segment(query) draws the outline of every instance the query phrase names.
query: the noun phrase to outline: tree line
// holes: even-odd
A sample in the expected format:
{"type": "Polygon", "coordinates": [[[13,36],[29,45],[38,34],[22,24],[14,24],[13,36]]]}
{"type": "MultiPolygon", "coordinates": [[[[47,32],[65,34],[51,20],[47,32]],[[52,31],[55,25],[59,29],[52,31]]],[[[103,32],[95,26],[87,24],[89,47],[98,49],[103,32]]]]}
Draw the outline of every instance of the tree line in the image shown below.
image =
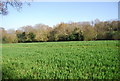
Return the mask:
{"type": "Polygon", "coordinates": [[[4,28],[0,28],[1,36],[2,43],[17,43],[34,42],[40,42],[57,41],[84,41],[101,40],[120,40],[120,21],[115,20],[107,21],[101,21],[97,19],[95,21],[89,22],[74,22],[66,23],[62,22],[58,24],[53,27],[49,27],[48,25],[42,24],[37,24],[34,26],[27,25],[27,26],[20,27],[20,28],[16,30],[12,29],[6,30],[4,28]]]}

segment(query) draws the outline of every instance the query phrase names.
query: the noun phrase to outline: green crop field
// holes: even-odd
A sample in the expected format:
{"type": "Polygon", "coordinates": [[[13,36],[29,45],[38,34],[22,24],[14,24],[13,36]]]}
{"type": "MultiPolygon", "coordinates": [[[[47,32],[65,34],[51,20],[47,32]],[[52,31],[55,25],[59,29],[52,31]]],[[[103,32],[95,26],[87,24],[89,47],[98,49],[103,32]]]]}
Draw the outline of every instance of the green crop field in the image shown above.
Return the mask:
{"type": "Polygon", "coordinates": [[[119,46],[118,41],[72,41],[70,42],[50,42],[30,43],[25,43],[7,44],[3,44],[2,47],[2,61],[3,59],[2,68],[2,78],[5,79],[120,79],[120,75],[119,66],[120,68],[119,61],[119,46]]]}

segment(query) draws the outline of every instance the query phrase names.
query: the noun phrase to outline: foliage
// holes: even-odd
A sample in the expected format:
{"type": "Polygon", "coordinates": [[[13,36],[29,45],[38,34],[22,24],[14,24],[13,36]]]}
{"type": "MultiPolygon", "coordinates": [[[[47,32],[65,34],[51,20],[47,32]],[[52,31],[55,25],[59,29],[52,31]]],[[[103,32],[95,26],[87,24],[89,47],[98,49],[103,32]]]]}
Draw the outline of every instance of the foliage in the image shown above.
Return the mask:
{"type": "Polygon", "coordinates": [[[18,40],[18,42],[25,42],[26,40],[26,34],[27,33],[23,32],[19,34],[17,34],[18,40]]]}
{"type": "Polygon", "coordinates": [[[34,41],[35,39],[35,34],[31,32],[29,32],[29,34],[27,36],[27,41],[34,41]]]}
{"type": "Polygon", "coordinates": [[[79,22],[63,23],[63,22],[54,26],[53,28],[48,26],[49,25],[39,24],[38,24],[34,26],[24,26],[16,30],[9,30],[1,29],[2,35],[3,43],[8,43],[25,42],[33,42],[50,41],[84,41],[101,40],[120,40],[120,26],[118,26],[120,22],[120,21],[106,21],[102,22],[104,21],[95,20],[93,25],[89,22],[79,22]]]}
{"type": "Polygon", "coordinates": [[[35,34],[31,32],[30,31],[27,35],[26,32],[22,32],[22,33],[17,34],[18,42],[31,42],[35,40],[35,34]]]}
{"type": "Polygon", "coordinates": [[[3,74],[2,75],[3,79],[119,79],[120,75],[119,66],[120,65],[119,62],[120,62],[118,50],[119,50],[119,46],[118,42],[120,41],[76,41],[72,42],[50,42],[34,43],[30,43],[10,44],[3,44],[2,47],[2,51],[3,51],[2,55],[3,63],[2,61],[3,67],[2,65],[3,71],[2,69],[3,74]]]}
{"type": "Polygon", "coordinates": [[[67,39],[70,41],[83,41],[84,39],[83,35],[80,29],[79,28],[75,28],[73,32],[72,31],[72,35],[71,33],[67,39]]]}

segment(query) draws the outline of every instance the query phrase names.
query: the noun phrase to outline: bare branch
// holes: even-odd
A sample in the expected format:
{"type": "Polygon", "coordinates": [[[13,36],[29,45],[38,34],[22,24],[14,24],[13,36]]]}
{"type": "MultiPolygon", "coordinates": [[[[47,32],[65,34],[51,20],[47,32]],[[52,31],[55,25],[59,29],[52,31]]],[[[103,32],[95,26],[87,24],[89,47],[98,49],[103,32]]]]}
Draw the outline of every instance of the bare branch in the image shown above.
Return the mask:
{"type": "Polygon", "coordinates": [[[9,5],[17,9],[18,10],[20,10],[22,7],[23,3],[21,1],[17,0],[7,0],[5,1],[0,1],[0,14],[5,15],[9,14],[8,13],[8,5],[9,5]]]}

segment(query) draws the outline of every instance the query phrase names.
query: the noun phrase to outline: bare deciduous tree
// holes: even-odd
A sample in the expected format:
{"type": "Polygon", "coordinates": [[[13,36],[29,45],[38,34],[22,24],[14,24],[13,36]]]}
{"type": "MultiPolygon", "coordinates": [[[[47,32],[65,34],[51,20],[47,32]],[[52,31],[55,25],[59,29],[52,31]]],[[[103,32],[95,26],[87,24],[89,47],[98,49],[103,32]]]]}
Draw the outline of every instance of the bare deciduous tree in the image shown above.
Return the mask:
{"type": "Polygon", "coordinates": [[[18,10],[22,8],[22,4],[24,4],[19,0],[1,0],[0,3],[0,14],[5,15],[9,14],[8,13],[8,7],[9,5],[17,9],[18,10]]]}
{"type": "MultiPolygon", "coordinates": [[[[23,2],[22,0],[0,0],[0,14],[5,15],[7,15],[9,11],[8,6],[12,6],[14,8],[19,11],[22,7],[23,6],[23,2]]],[[[30,3],[25,1],[25,0],[24,1],[25,2],[30,6],[30,3]]],[[[28,1],[32,1],[34,0],[30,0],[28,1]]]]}

